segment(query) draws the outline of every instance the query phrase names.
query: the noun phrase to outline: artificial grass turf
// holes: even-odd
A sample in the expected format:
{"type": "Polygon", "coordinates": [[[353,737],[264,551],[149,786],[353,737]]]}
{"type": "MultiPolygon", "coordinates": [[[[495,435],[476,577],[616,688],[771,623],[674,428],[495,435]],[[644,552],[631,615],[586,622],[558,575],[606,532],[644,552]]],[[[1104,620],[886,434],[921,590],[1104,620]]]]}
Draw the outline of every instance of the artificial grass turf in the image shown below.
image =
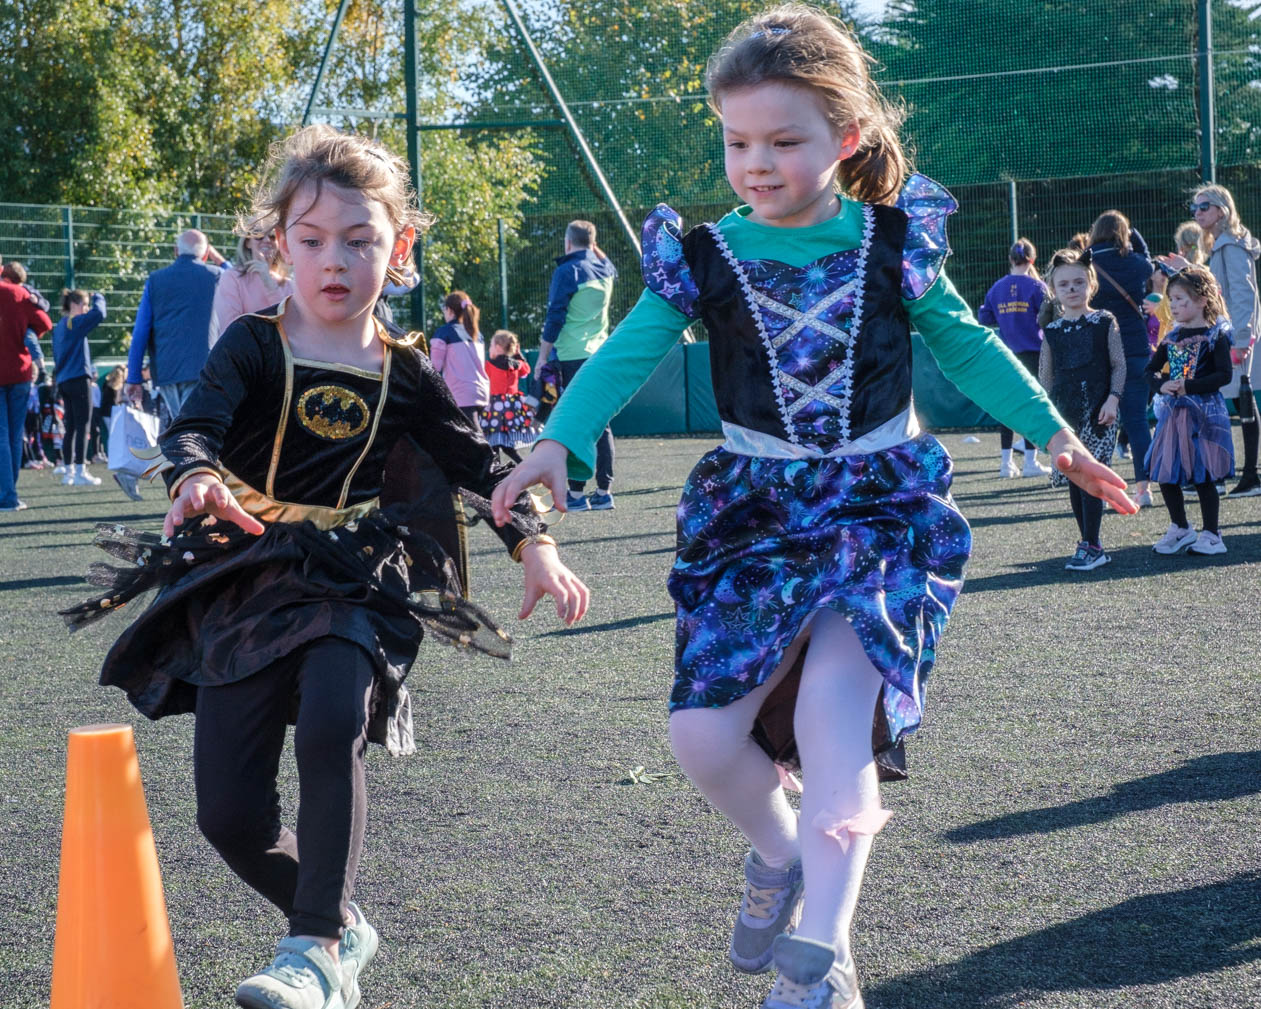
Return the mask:
{"type": "MultiPolygon", "coordinates": [[[[909,746],[912,780],[885,788],[885,804],[897,813],[875,843],[855,928],[855,949],[869,1009],[984,1007],[1239,1007],[1261,1004],[1261,693],[1255,656],[1260,644],[1261,498],[1223,501],[1224,558],[1159,557],[1149,550],[1169,521],[1161,505],[1134,518],[1105,515],[1103,538],[1115,562],[1085,575],[1062,569],[1077,539],[1065,496],[1034,480],[997,480],[996,435],[974,447],[953,433],[942,438],[957,460],[956,498],[975,528],[975,557],[934,671],[925,726],[909,746]]],[[[671,680],[673,619],[664,584],[673,549],[673,505],[686,472],[714,438],[621,440],[615,512],[572,515],[554,529],[566,559],[594,590],[587,621],[567,632],[546,607],[518,628],[519,575],[486,529],[474,530],[474,596],[519,637],[512,664],[426,644],[412,678],[419,755],[394,761],[374,747],[369,757],[369,829],[356,897],[382,933],[382,953],[364,975],[364,1007],[719,1008],[757,1006],[770,981],[735,974],[725,960],[726,935],[738,899],[743,842],[677,771],[665,736],[665,701],[671,680]]],[[[66,728],[98,720],[134,722],[187,1006],[229,1006],[235,983],[264,963],[285,927],[279,915],[234,878],[196,831],[190,762],[192,719],[145,723],[117,692],[94,685],[101,656],[128,617],[123,614],[69,637],[54,610],[91,592],[79,577],[100,553],[89,545],[94,521],[158,522],[161,496],[133,505],[113,488],[60,488],[48,473],[23,473],[21,492],[32,508],[0,519],[0,833],[4,854],[0,891],[11,925],[0,936],[0,1007],[48,1005],[66,728]]],[[[286,753],[280,786],[288,811],[296,807],[296,775],[286,753]]]]}

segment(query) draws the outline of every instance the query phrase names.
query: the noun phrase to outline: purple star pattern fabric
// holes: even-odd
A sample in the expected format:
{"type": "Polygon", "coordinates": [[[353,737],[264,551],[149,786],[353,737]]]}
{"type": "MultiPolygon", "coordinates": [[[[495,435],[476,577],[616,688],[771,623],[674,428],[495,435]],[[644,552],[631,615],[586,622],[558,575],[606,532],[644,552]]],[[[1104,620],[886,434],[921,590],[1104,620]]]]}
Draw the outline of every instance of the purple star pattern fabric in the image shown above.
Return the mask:
{"type": "Polygon", "coordinates": [[[755,458],[715,449],[700,460],[685,485],[678,509],[678,554],[667,584],[677,607],[676,674],[670,709],[725,706],[768,679],[811,612],[827,607],[846,615],[886,684],[882,703],[893,742],[919,726],[936,648],[962,584],[971,544],[971,529],[948,497],[953,463],[937,439],[924,435],[891,449],[866,455],[806,460],[755,458]]]}
{"type": "Polygon", "coordinates": [[[897,207],[907,213],[909,220],[903,256],[903,297],[909,300],[917,300],[925,294],[939,275],[950,252],[946,231],[946,218],[959,209],[958,201],[942,185],[917,172],[907,180],[896,202],[897,207]]]}

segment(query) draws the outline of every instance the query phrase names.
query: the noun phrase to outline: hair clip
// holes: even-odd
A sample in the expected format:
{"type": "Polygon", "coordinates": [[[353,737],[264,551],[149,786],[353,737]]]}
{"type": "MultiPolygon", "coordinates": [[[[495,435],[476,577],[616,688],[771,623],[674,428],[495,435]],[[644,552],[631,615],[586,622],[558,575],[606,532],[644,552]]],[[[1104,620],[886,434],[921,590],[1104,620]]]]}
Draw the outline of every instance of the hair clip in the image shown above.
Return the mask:
{"type": "Polygon", "coordinates": [[[782,26],[770,26],[764,30],[760,30],[753,33],[748,38],[755,39],[769,36],[779,36],[787,34],[791,32],[790,28],[782,26]]]}

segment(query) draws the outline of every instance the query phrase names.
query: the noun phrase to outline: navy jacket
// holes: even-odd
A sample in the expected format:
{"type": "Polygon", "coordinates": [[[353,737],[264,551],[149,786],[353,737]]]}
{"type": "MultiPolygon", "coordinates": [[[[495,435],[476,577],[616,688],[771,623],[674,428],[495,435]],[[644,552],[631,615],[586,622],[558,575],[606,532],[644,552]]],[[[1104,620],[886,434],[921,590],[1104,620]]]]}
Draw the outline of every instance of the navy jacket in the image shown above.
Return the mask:
{"type": "Polygon", "coordinates": [[[145,356],[149,356],[152,381],[156,386],[196,380],[208,356],[211,338],[219,334],[213,311],[214,292],[221,273],[220,269],[202,262],[190,253],[178,256],[172,265],[149,274],[137,312],[128,359],[127,383],[140,384],[145,356]]]}
{"type": "MultiPolygon", "coordinates": [[[[1136,305],[1140,306],[1148,287],[1154,267],[1145,242],[1137,229],[1131,229],[1131,252],[1122,256],[1111,243],[1091,247],[1091,259],[1097,271],[1106,271],[1125,291],[1136,305]]],[[[1126,357],[1148,357],[1150,353],[1147,336],[1146,317],[1135,311],[1117,289],[1100,272],[1098,294],[1092,299],[1091,308],[1110,311],[1117,321],[1126,357]]]]}
{"type": "Polygon", "coordinates": [[[95,383],[97,377],[91,356],[88,336],[106,318],[106,300],[99,292],[92,296],[92,306],[89,311],[73,318],[64,315],[55,325],[52,338],[55,373],[55,379],[59,383],[73,378],[88,377],[95,383]]]}

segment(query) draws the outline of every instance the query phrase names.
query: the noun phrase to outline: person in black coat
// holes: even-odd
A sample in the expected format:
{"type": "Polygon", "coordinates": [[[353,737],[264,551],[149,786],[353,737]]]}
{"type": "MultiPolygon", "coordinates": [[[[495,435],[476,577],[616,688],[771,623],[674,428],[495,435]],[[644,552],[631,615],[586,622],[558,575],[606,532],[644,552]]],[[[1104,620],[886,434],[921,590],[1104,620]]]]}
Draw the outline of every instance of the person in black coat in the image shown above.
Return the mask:
{"type": "Polygon", "coordinates": [[[1091,260],[1099,279],[1099,289],[1092,303],[1095,308],[1108,311],[1116,318],[1126,359],[1126,383],[1119,410],[1119,419],[1131,446],[1136,485],[1135,501],[1146,508],[1152,505],[1145,460],[1152,439],[1147,419],[1147,392],[1144,371],[1150,356],[1145,316],[1140,307],[1155,268],[1144,239],[1123,214],[1115,210],[1107,210],[1094,221],[1089,236],[1091,260]]]}

